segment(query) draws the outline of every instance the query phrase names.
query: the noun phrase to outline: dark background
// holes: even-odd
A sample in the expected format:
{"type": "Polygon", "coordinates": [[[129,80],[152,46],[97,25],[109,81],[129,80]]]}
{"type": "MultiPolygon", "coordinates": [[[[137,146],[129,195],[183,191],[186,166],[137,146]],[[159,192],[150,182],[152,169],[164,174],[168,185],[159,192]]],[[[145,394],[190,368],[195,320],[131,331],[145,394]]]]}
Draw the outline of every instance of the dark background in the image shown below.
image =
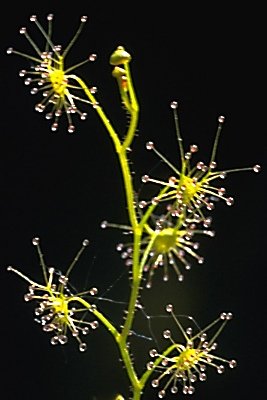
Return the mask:
{"type": "MultiPolygon", "coordinates": [[[[180,125],[185,147],[195,142],[201,148],[196,157],[208,161],[220,114],[226,117],[217,157],[220,169],[261,164],[261,173],[242,172],[230,175],[225,182],[228,193],[236,199],[232,208],[220,202],[213,213],[214,238],[201,238],[200,253],[206,258],[203,266],[194,265],[182,284],[177,283],[174,274],[167,284],[157,275],[153,289],[142,291],[146,312],[150,315],[164,314],[165,304],[173,303],[178,314],[193,315],[202,327],[208,324],[222,311],[231,311],[235,317],[219,337],[220,355],[228,359],[236,358],[239,366],[221,376],[209,368],[207,383],[196,383],[195,399],[254,399],[256,393],[266,390],[265,378],[266,340],[265,284],[266,270],[265,232],[266,222],[266,70],[263,10],[255,4],[234,9],[220,4],[209,6],[202,2],[197,6],[190,3],[186,6],[176,2],[154,4],[81,2],[47,2],[40,4],[26,2],[18,6],[8,2],[2,12],[1,57],[1,190],[0,205],[1,237],[0,277],[1,293],[1,341],[2,347],[1,398],[7,400],[23,399],[110,400],[120,391],[128,397],[128,381],[111,336],[101,327],[87,337],[88,351],[83,354],[78,351],[75,341],[63,347],[51,347],[49,338],[33,320],[33,305],[23,302],[28,284],[5,270],[11,264],[33,279],[40,280],[41,274],[36,250],[31,243],[32,237],[39,236],[47,264],[66,271],[84,238],[90,239],[90,245],[73,271],[72,282],[79,290],[94,286],[114,302],[102,304],[106,313],[111,313],[115,323],[120,325],[122,308],[114,301],[128,301],[128,276],[122,261],[114,249],[117,242],[121,241],[121,231],[100,229],[101,220],[127,224],[124,196],[119,166],[110,140],[94,110],[89,110],[88,121],[77,123],[76,134],[68,134],[63,120],[58,133],[52,133],[45,118],[34,110],[36,100],[18,75],[19,70],[30,66],[27,60],[16,56],[6,56],[6,49],[11,46],[19,50],[32,53],[29,45],[18,31],[21,26],[28,26],[37,42],[40,35],[29,21],[29,16],[36,13],[43,24],[48,13],[54,13],[54,41],[65,46],[72,37],[82,15],[89,15],[88,23],[67,59],[69,66],[84,59],[91,53],[98,53],[96,63],[87,64],[76,72],[90,85],[99,87],[97,97],[115,127],[123,133],[124,125],[116,83],[112,76],[108,58],[118,45],[123,45],[132,55],[131,69],[140,107],[139,131],[130,154],[136,190],[140,188],[140,177],[152,169],[154,175],[161,170],[157,157],[145,150],[145,143],[152,139],[171,162],[178,165],[179,161],[173,118],[169,105],[172,100],[178,100],[180,125]]],[[[149,341],[137,336],[133,340],[137,368],[140,372],[148,360],[149,341]]],[[[150,334],[145,318],[138,316],[137,333],[150,334]]],[[[157,398],[157,391],[148,387],[143,399],[157,398]]],[[[168,326],[166,319],[158,318],[159,332],[168,326]]],[[[184,398],[182,394],[169,398],[184,398]]]]}

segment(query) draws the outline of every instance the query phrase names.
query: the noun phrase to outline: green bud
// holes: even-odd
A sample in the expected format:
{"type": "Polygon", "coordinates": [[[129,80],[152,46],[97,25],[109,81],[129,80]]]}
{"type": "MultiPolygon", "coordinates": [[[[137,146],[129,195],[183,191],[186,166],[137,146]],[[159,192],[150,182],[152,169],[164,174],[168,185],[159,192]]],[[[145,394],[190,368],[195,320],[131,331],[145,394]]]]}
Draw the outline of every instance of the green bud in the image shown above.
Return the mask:
{"type": "Polygon", "coordinates": [[[117,47],[117,48],[112,54],[110,58],[110,64],[113,65],[117,66],[118,65],[127,63],[131,61],[131,55],[127,52],[125,51],[124,47],[120,46],[117,47]]]}

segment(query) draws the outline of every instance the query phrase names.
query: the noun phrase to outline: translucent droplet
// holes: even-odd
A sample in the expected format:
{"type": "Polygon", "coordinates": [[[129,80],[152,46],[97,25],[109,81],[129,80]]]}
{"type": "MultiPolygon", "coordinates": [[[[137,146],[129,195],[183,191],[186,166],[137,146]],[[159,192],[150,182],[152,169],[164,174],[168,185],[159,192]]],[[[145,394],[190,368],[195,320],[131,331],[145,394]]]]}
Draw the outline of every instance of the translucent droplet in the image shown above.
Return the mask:
{"type": "Polygon", "coordinates": [[[146,201],[140,201],[138,205],[140,209],[141,208],[142,209],[146,207],[147,203],[146,201]]]}
{"type": "Polygon", "coordinates": [[[193,331],[194,330],[190,327],[189,326],[186,330],[186,333],[189,335],[191,335],[193,331]]]}
{"type": "Polygon", "coordinates": [[[152,361],[150,362],[149,362],[146,364],[147,370],[151,370],[153,368],[154,364],[152,361]]]}
{"type": "Polygon", "coordinates": [[[86,22],[88,18],[87,16],[82,16],[81,18],[81,22],[86,22]]]}
{"type": "Polygon", "coordinates": [[[178,387],[176,386],[172,386],[171,391],[172,394],[176,394],[178,391],[178,387]]]}
{"type": "Polygon", "coordinates": [[[223,365],[221,365],[217,367],[217,371],[220,375],[221,374],[223,373],[225,369],[223,365]]]}
{"type": "Polygon", "coordinates": [[[226,319],[227,320],[231,320],[233,317],[233,315],[230,311],[228,314],[227,312],[226,319]]]}
{"type": "Polygon", "coordinates": [[[155,379],[151,381],[152,388],[153,387],[158,387],[159,385],[159,380],[157,379],[155,379]]]}
{"type": "Polygon", "coordinates": [[[149,352],[150,357],[155,357],[159,354],[158,353],[156,349],[151,349],[149,352]]]}
{"type": "Polygon", "coordinates": [[[94,288],[91,288],[89,292],[91,296],[92,295],[93,296],[97,294],[98,293],[98,289],[96,287],[92,287],[94,288]]]}
{"type": "Polygon", "coordinates": [[[183,394],[188,394],[188,386],[184,386],[183,389],[183,394]]]}
{"type": "Polygon", "coordinates": [[[66,344],[68,340],[67,336],[65,335],[59,335],[58,338],[59,343],[62,344],[66,344]]]}
{"type": "Polygon", "coordinates": [[[53,13],[52,15],[51,13],[47,15],[47,20],[49,21],[53,20],[53,16],[54,18],[53,13]]]}
{"type": "Polygon", "coordinates": [[[94,62],[96,60],[97,56],[96,54],[92,54],[90,55],[89,56],[89,61],[94,62]]]}
{"type": "Polygon", "coordinates": [[[26,29],[27,28],[24,27],[20,28],[19,33],[21,34],[25,34],[26,33],[26,29]]]}
{"type": "Polygon", "coordinates": [[[166,311],[168,312],[172,312],[173,310],[173,305],[172,304],[168,304],[166,307],[166,311]]]}
{"type": "Polygon", "coordinates": [[[75,126],[71,124],[71,125],[68,126],[68,131],[69,133],[73,133],[75,130],[75,126]]]}
{"type": "Polygon", "coordinates": [[[154,143],[151,141],[150,141],[146,143],[146,146],[147,150],[152,150],[154,147],[154,143]]]}
{"type": "Polygon", "coordinates": [[[178,105],[178,102],[177,101],[173,101],[170,103],[170,107],[173,109],[177,109],[178,105]]]}
{"type": "Polygon", "coordinates": [[[89,245],[89,240],[88,239],[84,239],[82,243],[83,246],[85,247],[89,245]]]}
{"type": "Polygon", "coordinates": [[[201,381],[205,381],[207,378],[206,374],[205,373],[201,373],[199,376],[199,380],[201,381]]]}
{"type": "Polygon", "coordinates": [[[226,203],[228,206],[232,206],[234,203],[234,199],[231,197],[230,197],[226,199],[226,203]]]}
{"type": "Polygon", "coordinates": [[[164,397],[166,393],[165,390],[162,390],[158,392],[158,396],[159,398],[163,398],[164,397]]]}
{"type": "Polygon", "coordinates": [[[60,52],[62,48],[62,46],[60,45],[55,45],[53,48],[54,51],[56,52],[60,52]]]}
{"type": "Polygon", "coordinates": [[[145,183],[149,181],[149,176],[148,175],[144,175],[143,177],[142,175],[142,182],[145,183]]]}
{"type": "Polygon", "coordinates": [[[81,121],[82,120],[85,120],[87,117],[87,113],[82,113],[80,116],[81,121]]]}
{"type": "Polygon", "coordinates": [[[28,79],[25,79],[24,83],[27,87],[28,86],[31,84],[32,80],[31,78],[26,78],[28,79]]]}
{"type": "Polygon", "coordinates": [[[68,277],[67,277],[63,275],[61,275],[58,280],[59,282],[60,283],[65,286],[66,284],[67,286],[68,281],[68,277]]]}
{"type": "Polygon", "coordinates": [[[171,337],[171,333],[170,330],[166,330],[163,332],[163,336],[165,339],[169,339],[171,337]]]}
{"type": "Polygon", "coordinates": [[[102,221],[101,226],[102,230],[103,229],[107,228],[108,222],[106,221],[102,221]]]}
{"type": "Polygon", "coordinates": [[[195,388],[193,386],[189,386],[188,389],[187,393],[189,394],[193,394],[195,392],[195,388]]]}
{"type": "Polygon", "coordinates": [[[50,343],[53,345],[59,344],[58,343],[58,336],[54,336],[50,339],[50,343]]]}
{"type": "Polygon", "coordinates": [[[97,329],[99,326],[99,322],[98,321],[94,321],[90,323],[91,328],[93,329],[97,329]]]}
{"type": "Polygon", "coordinates": [[[95,87],[91,87],[90,89],[90,93],[93,94],[97,93],[97,87],[93,86],[95,87]]]}
{"type": "Polygon", "coordinates": [[[237,364],[236,360],[231,360],[229,363],[230,368],[234,368],[238,365],[237,364]]]}
{"type": "Polygon", "coordinates": [[[198,150],[198,146],[194,144],[190,146],[190,152],[193,153],[197,152],[198,150]]]}
{"type": "Polygon", "coordinates": [[[79,345],[79,349],[81,352],[85,352],[87,348],[87,347],[86,343],[80,343],[79,345]]]}
{"type": "Polygon", "coordinates": [[[211,170],[212,169],[215,169],[217,165],[215,161],[212,161],[209,166],[211,170]]]}
{"type": "Polygon", "coordinates": [[[82,334],[85,335],[87,335],[89,332],[89,327],[84,327],[82,330],[82,334]]]}
{"type": "Polygon", "coordinates": [[[224,116],[223,116],[219,116],[218,118],[218,122],[222,124],[223,122],[224,124],[225,118],[224,116]]]}
{"type": "Polygon", "coordinates": [[[36,316],[38,316],[42,314],[43,313],[43,309],[39,307],[37,308],[36,308],[34,312],[36,316]]]}
{"type": "Polygon", "coordinates": [[[35,247],[36,246],[39,244],[40,240],[38,237],[36,237],[32,239],[32,243],[35,247]]]}
{"type": "Polygon", "coordinates": [[[220,314],[220,319],[225,320],[227,315],[224,311],[223,313],[220,314]]]}
{"type": "Polygon", "coordinates": [[[32,294],[28,293],[24,295],[24,300],[27,302],[33,299],[33,298],[32,294]]]}
{"type": "Polygon", "coordinates": [[[6,54],[12,54],[13,52],[13,48],[11,47],[9,47],[6,52],[8,53],[6,54]]]}
{"type": "Polygon", "coordinates": [[[256,165],[253,167],[253,171],[257,173],[260,172],[261,168],[261,166],[260,165],[256,165]]]}
{"type": "Polygon", "coordinates": [[[57,131],[58,127],[58,123],[53,123],[51,127],[51,129],[53,132],[57,131]]]}
{"type": "Polygon", "coordinates": [[[122,244],[124,243],[119,243],[118,245],[117,243],[116,249],[117,251],[121,251],[122,250],[124,245],[122,244]]]}

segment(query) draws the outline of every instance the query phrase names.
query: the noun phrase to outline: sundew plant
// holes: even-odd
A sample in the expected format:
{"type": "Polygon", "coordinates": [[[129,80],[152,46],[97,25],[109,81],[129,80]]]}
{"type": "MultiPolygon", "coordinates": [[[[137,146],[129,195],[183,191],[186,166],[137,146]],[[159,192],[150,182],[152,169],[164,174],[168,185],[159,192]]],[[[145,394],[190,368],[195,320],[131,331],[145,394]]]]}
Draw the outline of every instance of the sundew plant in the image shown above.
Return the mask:
{"type": "MultiPolygon", "coordinates": [[[[40,41],[35,42],[25,26],[20,29],[20,34],[24,36],[32,51],[28,54],[11,47],[7,49],[7,54],[24,57],[26,67],[18,73],[35,99],[35,110],[44,116],[53,132],[62,131],[67,121],[66,135],[75,135],[79,142],[79,120],[90,125],[86,120],[88,113],[96,113],[107,134],[107,139],[111,139],[120,168],[126,204],[122,205],[127,211],[127,221],[99,221],[103,229],[114,229],[122,235],[117,247],[119,263],[123,263],[129,274],[129,294],[120,324],[114,324],[112,316],[104,313],[98,300],[98,290],[90,276],[91,286],[79,293],[71,284],[71,274],[83,252],[90,243],[87,238],[81,238],[81,246],[73,260],[63,273],[46,264],[40,237],[32,237],[39,258],[43,279],[40,283],[16,266],[8,266],[8,270],[23,279],[28,284],[24,300],[35,304],[35,317],[53,346],[77,344],[77,351],[84,353],[90,348],[90,337],[100,325],[108,331],[117,347],[128,382],[128,390],[122,387],[115,400],[146,398],[146,386],[152,387],[156,398],[163,398],[170,394],[175,398],[195,393],[201,383],[207,381],[210,369],[214,369],[220,374],[237,366],[236,358],[226,359],[217,349],[219,336],[233,316],[229,310],[219,312],[207,326],[201,329],[193,317],[176,314],[176,304],[169,302],[166,296],[164,307],[166,319],[172,327],[154,334],[162,337],[162,345],[155,339],[148,353],[143,355],[143,367],[141,373],[136,367],[132,343],[136,314],[146,310],[142,295],[145,291],[154,296],[155,275],[162,277],[162,286],[169,280],[177,280],[177,291],[184,280],[186,270],[204,262],[204,257],[199,252],[199,242],[202,237],[212,238],[215,234],[212,224],[212,214],[218,201],[224,202],[226,206],[231,206],[235,200],[227,193],[223,184],[228,174],[237,172],[260,171],[260,165],[220,169],[216,162],[217,149],[225,118],[222,114],[217,117],[217,129],[205,161],[197,159],[198,146],[194,144],[185,149],[179,124],[178,103],[175,99],[170,103],[170,115],[173,119],[173,133],[177,139],[177,163],[172,163],[159,147],[147,138],[146,149],[155,154],[155,160],[159,160],[167,167],[168,175],[164,178],[147,174],[142,177],[140,184],[154,192],[153,196],[139,195],[134,183],[128,155],[138,130],[139,118],[138,95],[131,72],[132,56],[124,46],[115,44],[113,53],[108,56],[112,75],[115,79],[127,121],[123,132],[117,132],[116,121],[111,120],[97,98],[97,88],[88,84],[85,77],[78,76],[80,66],[96,61],[97,54],[91,54],[84,60],[75,65],[69,64],[71,50],[82,31],[87,20],[87,16],[82,16],[77,31],[65,47],[53,42],[53,14],[49,14],[42,25],[36,15],[30,16],[30,22],[40,35],[40,41]]],[[[105,367],[100,373],[105,377],[105,367]]]]}

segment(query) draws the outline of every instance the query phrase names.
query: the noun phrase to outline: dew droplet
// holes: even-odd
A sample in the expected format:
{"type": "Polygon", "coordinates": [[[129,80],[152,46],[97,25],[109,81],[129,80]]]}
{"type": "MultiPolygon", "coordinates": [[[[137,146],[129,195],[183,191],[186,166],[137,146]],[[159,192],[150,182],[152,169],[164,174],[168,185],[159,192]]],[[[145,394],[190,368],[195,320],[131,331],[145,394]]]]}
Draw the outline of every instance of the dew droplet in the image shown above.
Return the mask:
{"type": "Polygon", "coordinates": [[[224,123],[225,119],[225,117],[224,116],[220,116],[218,117],[218,121],[220,124],[224,123]]]}
{"type": "Polygon", "coordinates": [[[86,22],[88,18],[87,16],[82,16],[81,18],[81,22],[86,22]]]}

